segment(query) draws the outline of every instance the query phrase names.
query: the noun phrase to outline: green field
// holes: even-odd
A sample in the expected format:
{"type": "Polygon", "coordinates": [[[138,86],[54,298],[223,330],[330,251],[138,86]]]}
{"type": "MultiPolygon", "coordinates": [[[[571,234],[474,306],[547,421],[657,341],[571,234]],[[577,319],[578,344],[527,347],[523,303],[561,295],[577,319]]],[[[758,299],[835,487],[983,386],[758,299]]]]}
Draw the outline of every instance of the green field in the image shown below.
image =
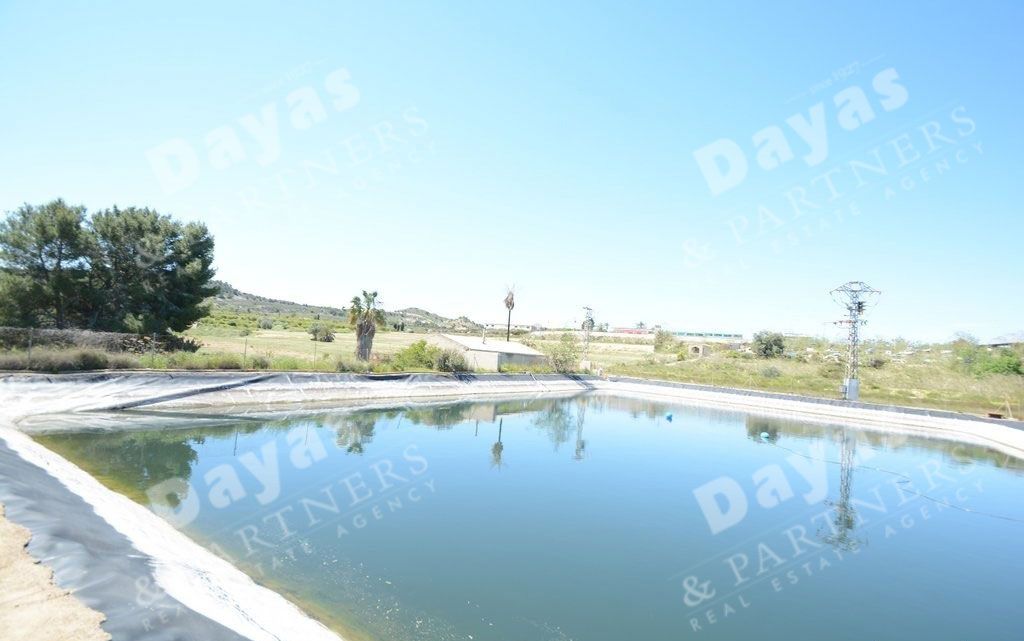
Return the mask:
{"type": "MultiPolygon", "coordinates": [[[[248,357],[260,355],[269,358],[289,357],[305,361],[312,367],[314,355],[324,369],[332,369],[326,362],[334,363],[341,357],[354,357],[356,345],[356,335],[350,331],[337,331],[333,342],[314,342],[306,332],[279,330],[252,330],[248,336],[241,336],[240,332],[212,328],[190,330],[184,335],[202,343],[199,354],[215,354],[230,353],[248,357]]],[[[407,346],[428,336],[409,332],[379,331],[374,340],[374,353],[387,356],[392,355],[407,346]]]]}

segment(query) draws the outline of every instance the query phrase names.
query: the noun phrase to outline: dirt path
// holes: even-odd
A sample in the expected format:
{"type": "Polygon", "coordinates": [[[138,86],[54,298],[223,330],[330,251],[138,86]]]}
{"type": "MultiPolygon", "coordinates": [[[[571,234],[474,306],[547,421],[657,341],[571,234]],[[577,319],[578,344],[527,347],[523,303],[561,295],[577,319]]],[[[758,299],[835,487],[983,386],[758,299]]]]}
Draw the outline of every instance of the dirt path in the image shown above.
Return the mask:
{"type": "Polygon", "coordinates": [[[0,630],[5,641],[105,641],[111,637],[99,627],[104,616],[86,607],[67,591],[55,586],[51,569],[35,561],[25,549],[31,535],[28,530],[7,520],[4,516],[4,508],[0,504],[0,630]]]}

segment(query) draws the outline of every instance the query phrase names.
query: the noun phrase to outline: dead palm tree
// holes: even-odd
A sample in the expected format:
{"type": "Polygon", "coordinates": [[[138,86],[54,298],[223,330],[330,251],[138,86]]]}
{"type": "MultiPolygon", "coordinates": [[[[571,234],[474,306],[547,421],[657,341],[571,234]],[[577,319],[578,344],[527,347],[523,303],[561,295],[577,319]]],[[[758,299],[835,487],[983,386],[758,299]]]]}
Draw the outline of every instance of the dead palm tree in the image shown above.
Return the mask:
{"type": "Polygon", "coordinates": [[[377,291],[369,292],[362,290],[362,296],[354,296],[351,301],[351,306],[349,310],[349,323],[356,329],[357,343],[356,355],[359,360],[366,361],[370,359],[373,340],[378,325],[382,325],[385,321],[385,316],[383,310],[377,306],[377,291]]]}
{"type": "Polygon", "coordinates": [[[515,305],[514,296],[514,292],[512,288],[508,288],[506,296],[504,300],[504,303],[508,311],[508,319],[506,341],[510,342],[510,337],[511,314],[515,305]]]}

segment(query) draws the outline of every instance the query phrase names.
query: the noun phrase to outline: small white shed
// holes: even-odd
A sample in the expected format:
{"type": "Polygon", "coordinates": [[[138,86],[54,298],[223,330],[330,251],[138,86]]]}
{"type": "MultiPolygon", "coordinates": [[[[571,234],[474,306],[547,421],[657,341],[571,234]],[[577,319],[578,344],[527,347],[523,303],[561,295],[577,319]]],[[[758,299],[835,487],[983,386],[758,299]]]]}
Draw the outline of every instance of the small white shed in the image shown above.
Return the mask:
{"type": "Polygon", "coordinates": [[[504,366],[521,366],[526,367],[547,364],[546,355],[521,343],[497,338],[492,339],[448,334],[440,334],[432,337],[430,342],[439,347],[461,350],[470,368],[476,371],[498,371],[504,366]]]}

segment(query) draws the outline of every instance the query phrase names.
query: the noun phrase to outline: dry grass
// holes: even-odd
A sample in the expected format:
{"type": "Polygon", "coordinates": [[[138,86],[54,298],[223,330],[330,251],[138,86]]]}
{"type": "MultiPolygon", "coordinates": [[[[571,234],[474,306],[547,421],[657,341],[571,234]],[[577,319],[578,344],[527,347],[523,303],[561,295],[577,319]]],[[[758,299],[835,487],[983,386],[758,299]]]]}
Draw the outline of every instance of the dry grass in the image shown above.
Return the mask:
{"type": "MultiPolygon", "coordinates": [[[[262,356],[272,360],[279,357],[290,357],[312,363],[314,348],[319,362],[325,356],[334,363],[341,357],[354,356],[356,347],[355,334],[350,332],[338,332],[333,343],[313,342],[308,333],[280,330],[256,330],[246,337],[234,332],[207,332],[190,330],[186,335],[203,343],[199,354],[228,353],[242,355],[247,350],[249,357],[262,356]]],[[[391,332],[378,332],[374,340],[373,352],[383,355],[392,355],[426,336],[422,334],[391,332]]]]}
{"type": "MultiPolygon", "coordinates": [[[[979,377],[955,370],[950,358],[931,358],[921,357],[905,363],[888,363],[878,370],[867,367],[861,369],[861,400],[868,402],[923,407],[980,414],[995,412],[1024,418],[1024,377],[1013,375],[991,375],[979,377]]],[[[843,369],[818,362],[802,362],[790,359],[774,359],[770,360],[731,358],[722,354],[713,354],[707,357],[679,362],[670,356],[654,355],[643,361],[604,363],[605,369],[613,374],[704,384],[810,395],[827,398],[838,398],[843,369]],[[766,372],[772,367],[778,374],[766,372]]]]}

